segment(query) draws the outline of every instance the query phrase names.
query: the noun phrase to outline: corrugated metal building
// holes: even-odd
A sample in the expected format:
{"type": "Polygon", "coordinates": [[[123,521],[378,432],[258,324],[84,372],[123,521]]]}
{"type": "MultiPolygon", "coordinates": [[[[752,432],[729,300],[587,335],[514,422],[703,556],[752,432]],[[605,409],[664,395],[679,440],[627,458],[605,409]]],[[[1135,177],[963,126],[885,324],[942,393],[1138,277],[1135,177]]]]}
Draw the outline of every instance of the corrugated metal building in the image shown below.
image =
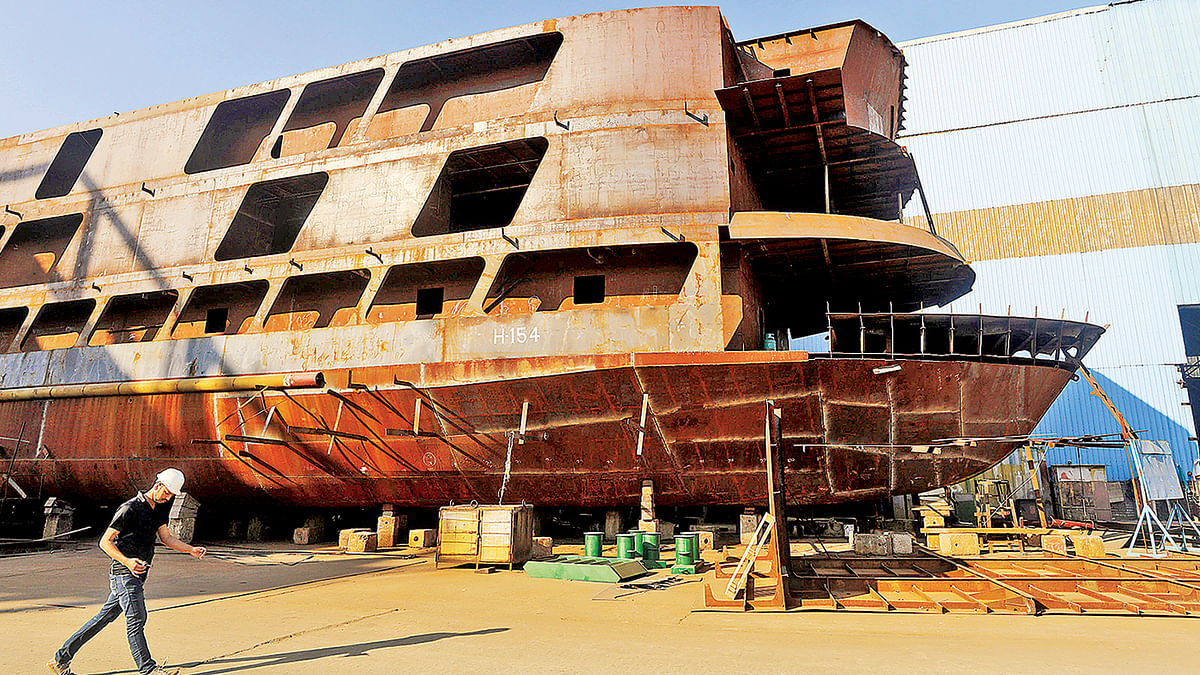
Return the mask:
{"type": "MultiPolygon", "coordinates": [[[[1195,0],[1134,0],[901,44],[910,65],[903,143],[915,156],[939,234],[955,242],[972,263],[979,277],[973,292],[953,304],[954,311],[1021,314],[1084,319],[1111,326],[1086,361],[1111,398],[1146,438],[1169,441],[1177,462],[1186,473],[1198,456],[1193,409],[1178,366],[1200,353],[1200,318],[1188,332],[1190,305],[1200,305],[1200,34],[1200,3],[1195,0]]],[[[1117,431],[1115,422],[1084,381],[1070,384],[1036,431],[1064,435],[1117,431]]],[[[1107,464],[1109,480],[1128,479],[1129,471],[1122,451],[1051,452],[1049,463],[1107,464]]],[[[913,199],[905,218],[924,217],[913,199]]]]}

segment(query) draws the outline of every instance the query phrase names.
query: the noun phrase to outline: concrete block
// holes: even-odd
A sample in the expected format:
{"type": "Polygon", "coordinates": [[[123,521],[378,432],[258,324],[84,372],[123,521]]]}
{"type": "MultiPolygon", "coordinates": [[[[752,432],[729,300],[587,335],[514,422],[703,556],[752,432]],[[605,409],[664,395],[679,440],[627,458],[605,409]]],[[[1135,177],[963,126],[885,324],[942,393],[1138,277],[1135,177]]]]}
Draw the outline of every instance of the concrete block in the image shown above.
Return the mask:
{"type": "Polygon", "coordinates": [[[744,544],[749,543],[753,536],[758,526],[759,520],[759,515],[755,513],[742,513],[739,518],[739,530],[740,542],[744,544]]]}
{"type": "Polygon", "coordinates": [[[308,527],[299,527],[294,530],[293,538],[293,542],[298,545],[311,545],[320,543],[324,540],[323,533],[323,529],[308,527]]]}
{"type": "Polygon", "coordinates": [[[378,547],[377,540],[377,534],[370,531],[354,531],[349,537],[348,541],[347,552],[361,553],[372,552],[376,551],[378,547]]]}
{"type": "Polygon", "coordinates": [[[436,544],[436,537],[437,531],[433,529],[412,529],[409,531],[408,542],[408,546],[421,548],[430,547],[436,544]]]}
{"type": "Polygon", "coordinates": [[[610,510],[605,513],[604,536],[606,541],[615,541],[617,534],[622,532],[621,527],[621,511],[610,510]]]}
{"type": "Polygon", "coordinates": [[[716,539],[715,532],[709,531],[697,531],[699,550],[697,553],[708,550],[714,550],[715,548],[716,539]]]}
{"type": "Polygon", "coordinates": [[[856,554],[865,555],[886,556],[892,554],[891,543],[891,538],[889,534],[859,534],[855,536],[854,549],[856,554]]]}
{"type": "Polygon", "coordinates": [[[952,532],[939,534],[939,551],[943,554],[951,556],[976,556],[980,554],[979,536],[972,532],[952,532]]]}
{"type": "Polygon", "coordinates": [[[395,516],[381,516],[377,521],[378,546],[381,548],[391,548],[395,546],[399,529],[398,520],[395,516]]]}
{"type": "Polygon", "coordinates": [[[905,533],[894,533],[890,534],[891,540],[891,546],[893,554],[898,555],[911,555],[913,552],[913,538],[911,534],[905,533]]]}
{"type": "Polygon", "coordinates": [[[1075,554],[1080,557],[1091,558],[1102,558],[1106,557],[1106,553],[1103,540],[1100,536],[1092,534],[1080,534],[1078,535],[1071,535],[1070,539],[1074,546],[1075,554]]]}
{"type": "Polygon", "coordinates": [[[532,543],[531,556],[534,558],[551,556],[553,553],[553,537],[533,537],[532,543]]]}
{"type": "Polygon", "coordinates": [[[196,517],[185,517],[183,518],[173,518],[168,521],[168,530],[178,539],[186,543],[190,543],[194,539],[196,517]]]}
{"type": "Polygon", "coordinates": [[[169,516],[171,519],[194,518],[198,511],[200,504],[196,499],[186,492],[176,495],[172,504],[169,516]]]}
{"type": "Polygon", "coordinates": [[[338,547],[343,550],[348,549],[350,537],[357,532],[370,532],[370,530],[366,528],[352,528],[348,529],[339,530],[338,547]]]}
{"type": "Polygon", "coordinates": [[[73,513],[57,513],[46,516],[44,522],[44,526],[42,534],[42,538],[50,538],[70,532],[73,528],[73,513]]]}
{"type": "Polygon", "coordinates": [[[1041,536],[1041,543],[1043,550],[1065,554],[1067,553],[1066,544],[1066,536],[1059,534],[1050,534],[1041,536]]]}

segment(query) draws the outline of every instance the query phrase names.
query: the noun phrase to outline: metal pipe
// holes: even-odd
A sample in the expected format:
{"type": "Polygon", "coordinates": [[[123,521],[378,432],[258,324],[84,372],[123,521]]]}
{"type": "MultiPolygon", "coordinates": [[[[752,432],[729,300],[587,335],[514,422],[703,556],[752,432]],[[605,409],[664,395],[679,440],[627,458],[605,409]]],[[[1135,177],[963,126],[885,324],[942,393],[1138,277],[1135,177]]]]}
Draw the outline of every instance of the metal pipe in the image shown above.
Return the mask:
{"type": "Polygon", "coordinates": [[[188,378],[31,387],[0,391],[0,402],[23,401],[45,399],[83,398],[115,396],[162,394],[229,392],[262,389],[310,388],[324,387],[325,378],[322,372],[188,378]]]}

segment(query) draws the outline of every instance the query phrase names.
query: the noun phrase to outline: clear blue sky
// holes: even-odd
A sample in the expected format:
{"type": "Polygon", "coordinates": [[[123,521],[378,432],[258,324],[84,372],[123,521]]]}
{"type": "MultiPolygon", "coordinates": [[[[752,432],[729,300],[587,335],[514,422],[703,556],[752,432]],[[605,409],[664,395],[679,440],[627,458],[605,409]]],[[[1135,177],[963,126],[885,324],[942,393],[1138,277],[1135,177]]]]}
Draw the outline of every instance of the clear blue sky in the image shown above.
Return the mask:
{"type": "MultiPolygon", "coordinates": [[[[0,59],[0,138],[163,103],[485,31],[549,18],[638,6],[637,1],[579,0],[442,1],[330,0],[121,0],[117,2],[34,0],[8,0],[4,13],[3,50],[0,59]]],[[[1010,0],[983,2],[965,0],[735,0],[720,6],[738,40],[856,18],[864,19],[898,41],[1012,21],[1101,3],[1084,0],[1010,0]]]]}

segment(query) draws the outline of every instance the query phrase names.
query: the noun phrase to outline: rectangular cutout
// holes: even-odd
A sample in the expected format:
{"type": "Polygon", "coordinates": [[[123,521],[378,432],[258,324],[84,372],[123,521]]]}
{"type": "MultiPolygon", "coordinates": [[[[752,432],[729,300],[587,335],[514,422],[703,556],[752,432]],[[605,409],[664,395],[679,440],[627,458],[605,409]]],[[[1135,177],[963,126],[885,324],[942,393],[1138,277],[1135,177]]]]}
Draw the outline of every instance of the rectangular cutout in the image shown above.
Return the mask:
{"type": "Polygon", "coordinates": [[[575,305],[603,303],[605,296],[605,275],[585,275],[574,277],[573,301],[575,305]]]}
{"type": "Polygon", "coordinates": [[[268,331],[303,330],[356,324],[356,310],[370,279],[369,270],[359,269],[291,277],[286,280],[265,321],[264,329],[268,331]]]}
{"type": "Polygon", "coordinates": [[[215,334],[224,333],[229,324],[229,308],[225,307],[220,307],[208,309],[205,314],[205,319],[204,334],[215,334]]]}
{"type": "Polygon", "coordinates": [[[441,287],[418,289],[416,296],[416,307],[415,311],[418,319],[425,318],[430,318],[442,312],[444,301],[444,293],[445,289],[441,287]]]}
{"type": "Polygon", "coordinates": [[[232,334],[244,332],[261,305],[268,289],[268,282],[260,280],[246,282],[215,285],[195,289],[183,310],[172,334],[173,339],[189,338],[218,333],[232,334]]]}
{"type": "Polygon", "coordinates": [[[79,132],[74,132],[65,137],[62,145],[47,170],[34,196],[38,199],[66,196],[73,188],[96,147],[103,133],[100,128],[79,132]]]}
{"type": "MultiPolygon", "coordinates": [[[[380,124],[388,124],[390,112],[416,106],[426,105],[428,110],[420,126],[411,130],[424,132],[432,129],[447,101],[458,97],[502,91],[543,80],[563,40],[562,33],[551,32],[424,58],[404,63],[398,71],[376,115],[380,124]]],[[[485,114],[489,120],[524,112],[529,102],[515,101],[513,106],[488,106],[485,114]]],[[[399,135],[394,128],[378,137],[399,135]]]]}
{"type": "Polygon", "coordinates": [[[474,291],[484,267],[484,259],[477,257],[461,259],[397,265],[390,269],[373,301],[368,314],[368,320],[373,323],[413,320],[419,318],[430,318],[430,314],[419,311],[431,309],[432,296],[426,293],[422,303],[422,291],[441,290],[441,296],[438,309],[433,315],[453,315],[459,312],[474,291]]]}
{"type": "Polygon", "coordinates": [[[548,141],[544,138],[537,137],[456,151],[449,155],[435,184],[412,228],[413,235],[419,237],[499,227],[511,223],[547,149],[548,141]]]}
{"type": "Polygon", "coordinates": [[[290,90],[282,89],[247,97],[225,101],[217,105],[210,119],[185,165],[184,172],[190,174],[241,165],[252,161],[263,141],[270,132],[290,97],[290,90]]]}
{"type": "Polygon", "coordinates": [[[178,298],[178,292],[171,290],[127,295],[112,298],[105,308],[89,340],[88,344],[93,346],[151,341],[155,339],[176,303],[178,298]]]}
{"type": "Polygon", "coordinates": [[[5,288],[63,280],[57,273],[57,265],[83,221],[83,214],[71,214],[19,223],[0,254],[0,288],[5,288]]]}
{"type": "Polygon", "coordinates": [[[328,174],[321,172],[261,182],[251,185],[221,243],[215,253],[215,260],[220,261],[284,253],[290,250],[309,215],[315,206],[328,181],[328,174]]]}
{"type": "Polygon", "coordinates": [[[91,299],[45,304],[40,310],[22,343],[22,351],[36,351],[69,348],[74,346],[97,304],[91,299]]]}
{"type": "Polygon", "coordinates": [[[601,302],[618,306],[664,305],[675,302],[687,279],[697,254],[696,246],[689,242],[580,248],[512,253],[505,258],[488,292],[483,309],[489,313],[514,313],[556,310],[601,302]]]}
{"type": "Polygon", "coordinates": [[[357,126],[356,120],[360,120],[384,75],[383,69],[377,68],[371,70],[310,83],[305,86],[295,107],[283,129],[283,133],[272,152],[273,157],[289,156],[301,153],[336,147],[352,125],[357,126]],[[328,141],[323,135],[313,136],[312,131],[330,124],[328,141]]]}
{"type": "Polygon", "coordinates": [[[9,350],[24,321],[28,315],[28,309],[24,307],[16,307],[10,308],[0,309],[0,354],[9,350]]]}

